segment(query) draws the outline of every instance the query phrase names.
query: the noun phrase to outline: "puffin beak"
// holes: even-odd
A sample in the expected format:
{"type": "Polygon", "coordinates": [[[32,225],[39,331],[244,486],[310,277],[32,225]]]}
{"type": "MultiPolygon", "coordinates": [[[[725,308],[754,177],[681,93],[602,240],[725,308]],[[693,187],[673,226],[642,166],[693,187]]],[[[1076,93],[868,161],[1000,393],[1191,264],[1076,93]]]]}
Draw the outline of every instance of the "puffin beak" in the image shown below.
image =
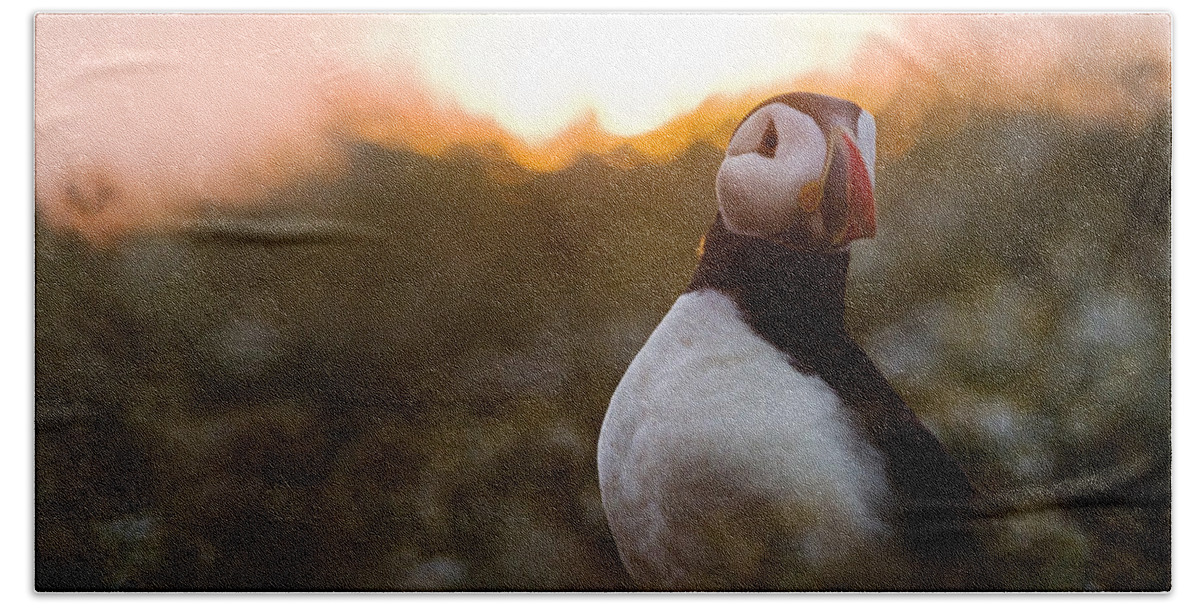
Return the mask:
{"type": "Polygon", "coordinates": [[[832,248],[841,247],[857,239],[874,237],[876,233],[876,221],[873,188],[863,155],[848,132],[838,130],[834,135],[824,185],[821,206],[824,231],[832,248]]]}

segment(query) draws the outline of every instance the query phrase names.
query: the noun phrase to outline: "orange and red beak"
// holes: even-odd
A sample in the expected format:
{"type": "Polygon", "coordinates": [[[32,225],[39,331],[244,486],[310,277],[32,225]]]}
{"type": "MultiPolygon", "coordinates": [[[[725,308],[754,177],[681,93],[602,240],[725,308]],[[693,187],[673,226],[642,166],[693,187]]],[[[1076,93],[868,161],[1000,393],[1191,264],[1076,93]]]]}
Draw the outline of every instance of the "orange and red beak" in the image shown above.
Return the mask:
{"type": "Polygon", "coordinates": [[[840,131],[834,135],[830,157],[824,180],[821,207],[825,232],[831,247],[841,247],[857,239],[874,237],[876,233],[876,216],[873,189],[871,178],[861,152],[851,136],[846,131],[840,131]]]}
{"type": "Polygon", "coordinates": [[[844,242],[850,242],[857,239],[874,237],[876,233],[876,214],[872,181],[861,152],[847,133],[843,132],[840,137],[847,149],[847,162],[846,197],[849,214],[847,229],[844,242]]]}
{"type": "Polygon", "coordinates": [[[826,157],[826,164],[821,178],[808,183],[801,187],[797,200],[801,213],[795,225],[780,235],[779,242],[807,250],[830,250],[840,248],[857,239],[874,237],[876,233],[876,217],[872,179],[861,151],[850,134],[838,128],[831,136],[826,157]]]}

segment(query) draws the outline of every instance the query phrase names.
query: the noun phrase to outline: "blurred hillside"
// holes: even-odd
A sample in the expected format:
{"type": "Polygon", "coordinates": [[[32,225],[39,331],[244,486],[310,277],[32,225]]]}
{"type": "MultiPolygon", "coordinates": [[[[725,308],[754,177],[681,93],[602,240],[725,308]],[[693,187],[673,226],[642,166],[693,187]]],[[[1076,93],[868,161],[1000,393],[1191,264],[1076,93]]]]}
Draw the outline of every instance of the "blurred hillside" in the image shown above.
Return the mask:
{"type": "MultiPolygon", "coordinates": [[[[350,141],[347,174],[296,181],[239,210],[210,204],[179,230],[134,233],[99,247],[68,231],[36,226],[36,576],[38,589],[615,589],[629,585],[607,530],[595,474],[595,442],[609,397],[632,357],[690,278],[697,242],[717,212],[712,183],[723,152],[701,142],[669,161],[650,161],[629,148],[583,158],[558,172],[532,172],[495,151],[458,147],[436,158],[350,141]]],[[[998,112],[968,116],[963,130],[930,128],[911,148],[878,167],[879,238],[855,244],[848,298],[851,330],[910,404],[966,467],[981,490],[1032,488],[1140,462],[1170,462],[1170,115],[1140,127],[1105,127],[1042,115],[998,112]]],[[[1170,514],[1135,506],[1028,513],[987,523],[989,546],[1015,589],[1161,589],[1170,585],[1170,514]]]]}

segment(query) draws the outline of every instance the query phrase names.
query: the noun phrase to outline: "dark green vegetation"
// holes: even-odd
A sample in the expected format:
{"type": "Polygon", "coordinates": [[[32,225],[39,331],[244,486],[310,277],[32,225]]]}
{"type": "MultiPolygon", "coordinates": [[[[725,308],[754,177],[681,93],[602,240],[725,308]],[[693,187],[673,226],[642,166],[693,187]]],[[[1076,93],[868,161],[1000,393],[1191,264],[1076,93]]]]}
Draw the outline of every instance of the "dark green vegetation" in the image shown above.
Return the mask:
{"type": "MultiPolygon", "coordinates": [[[[36,582],[39,589],[614,589],[628,586],[602,513],[594,463],[595,442],[610,394],[636,351],[689,279],[699,238],[715,215],[714,177],[722,152],[699,144],[668,164],[642,163],[625,150],[611,158],[585,157],[563,171],[540,175],[462,148],[439,159],[355,144],[348,175],[293,185],[242,214],[214,208],[183,232],[135,234],[102,249],[39,224],[36,243],[36,582]]],[[[1000,492],[1043,487],[1058,481],[1122,468],[1167,467],[1170,455],[1170,118],[1166,115],[1141,130],[1101,128],[1030,115],[991,115],[952,135],[929,135],[903,156],[879,166],[880,236],[855,245],[849,299],[851,329],[907,401],[961,460],[981,490],[1000,492]]],[[[1039,510],[981,522],[1003,578],[1020,589],[1162,589],[1170,586],[1170,513],[1131,501],[1126,506],[1039,510]]]]}

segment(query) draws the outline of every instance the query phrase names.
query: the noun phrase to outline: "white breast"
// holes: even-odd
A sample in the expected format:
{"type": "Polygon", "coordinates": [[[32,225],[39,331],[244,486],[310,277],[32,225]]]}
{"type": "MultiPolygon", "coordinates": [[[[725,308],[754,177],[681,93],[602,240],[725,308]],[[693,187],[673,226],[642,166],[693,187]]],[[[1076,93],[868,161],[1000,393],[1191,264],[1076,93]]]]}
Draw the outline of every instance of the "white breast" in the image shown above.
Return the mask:
{"type": "Polygon", "coordinates": [[[602,497],[613,534],[628,569],[642,584],[673,588],[722,587],[742,581],[762,580],[762,570],[783,567],[798,585],[820,584],[829,572],[872,552],[889,536],[877,509],[887,488],[879,453],[857,437],[845,419],[839,398],[821,378],[796,372],[784,354],[756,334],[742,319],[733,300],[718,291],[704,290],[681,296],[635,358],[614,393],[600,434],[598,460],[602,497]]]}

